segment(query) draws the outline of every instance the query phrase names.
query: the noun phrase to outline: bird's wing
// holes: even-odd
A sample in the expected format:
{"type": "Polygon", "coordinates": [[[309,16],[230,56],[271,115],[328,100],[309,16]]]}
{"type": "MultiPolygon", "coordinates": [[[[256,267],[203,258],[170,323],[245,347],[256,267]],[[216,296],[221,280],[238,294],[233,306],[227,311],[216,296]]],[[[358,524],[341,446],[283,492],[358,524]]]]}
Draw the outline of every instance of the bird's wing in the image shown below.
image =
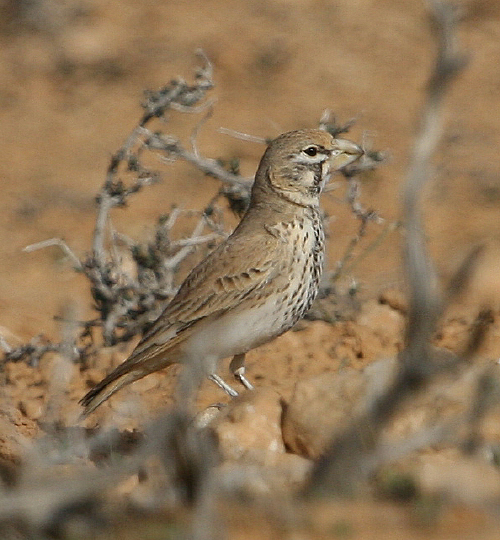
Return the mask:
{"type": "Polygon", "coordinates": [[[266,286],[275,279],[284,279],[282,270],[285,263],[286,246],[283,241],[267,234],[254,242],[246,241],[244,245],[237,242],[225,242],[205,259],[189,274],[176,295],[144,336],[126,362],[132,364],[144,361],[149,358],[162,356],[178,344],[184,341],[196,328],[198,322],[208,317],[225,312],[239,305],[243,300],[250,299],[265,293],[266,286]]]}

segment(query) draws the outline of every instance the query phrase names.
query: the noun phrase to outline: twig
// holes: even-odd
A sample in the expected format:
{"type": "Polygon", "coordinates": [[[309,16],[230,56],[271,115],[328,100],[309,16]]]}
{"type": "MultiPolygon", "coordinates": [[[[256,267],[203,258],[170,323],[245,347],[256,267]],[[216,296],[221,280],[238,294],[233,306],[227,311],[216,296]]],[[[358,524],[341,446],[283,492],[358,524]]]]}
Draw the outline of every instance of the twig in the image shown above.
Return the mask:
{"type": "Polygon", "coordinates": [[[216,233],[213,233],[205,235],[201,235],[197,237],[193,237],[182,239],[172,242],[172,247],[192,247],[196,246],[213,241],[213,240],[220,239],[220,234],[216,233]]]}
{"type": "MultiPolygon", "coordinates": [[[[398,222],[392,222],[387,224],[371,243],[365,247],[359,255],[355,257],[349,257],[346,261],[342,260],[342,267],[340,270],[339,274],[349,275],[353,272],[354,268],[358,266],[366,257],[372,253],[385,241],[388,236],[399,228],[401,224],[398,222]]],[[[334,278],[338,279],[339,275],[334,278]]]]}
{"type": "Polygon", "coordinates": [[[383,220],[375,211],[365,209],[361,204],[359,200],[359,184],[357,180],[353,178],[349,178],[348,194],[346,198],[353,214],[359,221],[359,225],[358,232],[351,238],[342,258],[337,261],[336,267],[330,278],[331,282],[337,281],[343,272],[345,267],[353,256],[354,250],[359,243],[365,236],[368,223],[372,221],[380,224],[383,220]]]}
{"type": "Polygon", "coordinates": [[[464,57],[457,52],[455,42],[455,17],[452,5],[433,0],[430,3],[437,28],[438,49],[435,68],[428,84],[426,104],[423,109],[420,132],[415,141],[408,175],[403,194],[403,214],[406,219],[406,238],[405,249],[411,309],[409,313],[407,342],[415,349],[409,356],[415,369],[419,370],[417,357],[428,356],[417,353],[417,348],[428,349],[428,341],[440,311],[434,273],[425,245],[420,208],[420,196],[424,186],[430,176],[430,162],[440,137],[442,129],[442,117],[441,110],[443,99],[452,80],[465,65],[464,57]]]}
{"type": "Polygon", "coordinates": [[[64,253],[72,262],[75,269],[82,272],[83,268],[81,262],[68,245],[65,241],[59,238],[52,238],[44,241],[38,242],[27,246],[23,248],[23,251],[28,253],[31,252],[48,247],[56,246],[60,248],[64,253]]]}
{"type": "Polygon", "coordinates": [[[8,354],[12,352],[12,347],[10,346],[2,335],[0,335],[0,347],[4,352],[4,353],[8,354]]]}
{"type": "Polygon", "coordinates": [[[350,119],[346,123],[342,125],[337,123],[337,120],[333,113],[330,109],[325,109],[322,114],[320,120],[319,124],[319,128],[328,132],[333,136],[336,137],[344,133],[347,133],[350,129],[356,122],[355,118],[350,119]]]}
{"type": "Polygon", "coordinates": [[[211,101],[206,106],[207,112],[198,122],[194,127],[190,136],[191,147],[194,155],[198,157],[200,156],[197,143],[197,139],[199,132],[203,126],[209,119],[213,114],[214,109],[213,108],[215,101],[211,101]]]}
{"type": "Polygon", "coordinates": [[[234,130],[228,128],[220,127],[218,130],[219,133],[231,136],[231,137],[248,142],[251,142],[261,144],[266,144],[267,140],[264,138],[252,135],[234,130]]]}
{"type": "Polygon", "coordinates": [[[217,160],[200,156],[183,148],[178,140],[171,138],[165,138],[162,134],[154,133],[149,130],[145,144],[151,149],[160,150],[164,153],[164,160],[171,162],[177,159],[181,159],[196,166],[200,170],[206,174],[214,177],[229,185],[238,187],[249,191],[252,183],[253,179],[249,178],[244,178],[229,172],[222,167],[217,160]]]}
{"type": "MultiPolygon", "coordinates": [[[[176,254],[164,262],[164,267],[168,269],[172,269],[176,268],[187,255],[192,252],[193,247],[197,244],[187,244],[182,247],[176,254]]],[[[191,235],[191,240],[198,238],[202,231],[205,225],[205,221],[202,217],[196,225],[191,235]]]]}

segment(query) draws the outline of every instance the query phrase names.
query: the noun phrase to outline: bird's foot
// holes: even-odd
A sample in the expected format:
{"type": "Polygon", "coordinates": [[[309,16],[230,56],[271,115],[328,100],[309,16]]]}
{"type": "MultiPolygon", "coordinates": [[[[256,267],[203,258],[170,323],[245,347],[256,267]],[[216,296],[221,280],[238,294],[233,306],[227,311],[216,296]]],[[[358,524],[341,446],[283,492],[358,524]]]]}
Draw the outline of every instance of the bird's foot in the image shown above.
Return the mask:
{"type": "Polygon", "coordinates": [[[244,375],[245,371],[245,367],[242,366],[234,371],[233,374],[237,381],[238,380],[246,389],[250,390],[254,390],[253,386],[244,375]]]}
{"type": "Polygon", "coordinates": [[[234,398],[238,396],[238,392],[225,382],[221,377],[216,374],[212,374],[207,377],[211,380],[216,384],[230,396],[234,398]]]}
{"type": "Polygon", "coordinates": [[[236,380],[240,382],[246,389],[251,390],[255,389],[245,376],[245,353],[241,353],[234,356],[230,364],[229,369],[233,374],[236,380]]]}

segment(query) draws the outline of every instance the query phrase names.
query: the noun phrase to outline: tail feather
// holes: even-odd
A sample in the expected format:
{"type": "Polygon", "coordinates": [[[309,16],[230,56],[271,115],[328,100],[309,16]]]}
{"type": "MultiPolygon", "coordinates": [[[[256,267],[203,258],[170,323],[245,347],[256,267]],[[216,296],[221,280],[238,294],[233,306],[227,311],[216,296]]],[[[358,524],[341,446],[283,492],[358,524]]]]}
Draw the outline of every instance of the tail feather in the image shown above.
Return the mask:
{"type": "Polygon", "coordinates": [[[119,366],[99,383],[90,390],[79,402],[84,408],[81,418],[85,418],[91,413],[101,404],[121,388],[141,378],[147,374],[142,370],[134,370],[122,373],[119,366]]]}
{"type": "Polygon", "coordinates": [[[128,359],[117,367],[99,383],[88,392],[79,402],[84,408],[82,419],[87,416],[112,395],[123,387],[153,372],[167,367],[178,360],[175,351],[175,346],[186,337],[186,324],[182,336],[175,334],[164,336],[160,339],[150,332],[146,334],[136,347],[128,359]],[[155,339],[151,339],[152,334],[155,339]]]}

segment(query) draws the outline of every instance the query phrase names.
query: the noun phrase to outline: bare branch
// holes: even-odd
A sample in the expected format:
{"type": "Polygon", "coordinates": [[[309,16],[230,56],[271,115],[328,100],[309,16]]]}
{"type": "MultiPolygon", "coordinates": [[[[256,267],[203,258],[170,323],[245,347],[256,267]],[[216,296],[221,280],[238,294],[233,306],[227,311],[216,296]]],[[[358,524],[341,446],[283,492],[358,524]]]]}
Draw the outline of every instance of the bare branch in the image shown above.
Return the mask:
{"type": "Polygon", "coordinates": [[[359,200],[360,192],[359,182],[354,178],[348,178],[348,189],[346,199],[354,216],[359,220],[359,227],[357,233],[352,236],[342,258],[338,260],[334,271],[330,276],[330,282],[336,282],[344,272],[347,264],[353,257],[355,248],[365,236],[367,227],[369,222],[382,223],[383,219],[373,210],[369,210],[364,208],[359,200]]]}
{"type": "Polygon", "coordinates": [[[81,262],[68,245],[65,241],[59,238],[52,238],[50,239],[26,246],[23,251],[28,253],[31,252],[48,247],[56,246],[60,248],[64,253],[71,261],[75,269],[82,272],[83,268],[81,262]]]}
{"type": "Polygon", "coordinates": [[[260,144],[266,144],[266,139],[245,133],[234,130],[227,128],[221,127],[217,130],[222,134],[228,135],[234,138],[248,142],[252,142],[260,144]]]}
{"type": "Polygon", "coordinates": [[[206,106],[207,112],[199,121],[195,126],[191,134],[190,139],[192,150],[194,155],[198,157],[200,156],[197,144],[197,139],[199,132],[203,126],[209,119],[213,114],[214,109],[213,108],[215,101],[211,101],[206,106]]]}
{"type": "Polygon", "coordinates": [[[164,159],[170,162],[179,159],[183,160],[194,165],[201,171],[208,175],[212,176],[232,186],[236,186],[249,192],[253,179],[249,178],[245,179],[238,175],[233,174],[224,169],[217,160],[203,157],[198,155],[183,148],[179,141],[173,138],[167,138],[161,134],[155,133],[149,131],[145,144],[150,148],[164,152],[164,159]]]}
{"type": "Polygon", "coordinates": [[[0,347],[4,352],[4,353],[8,354],[12,352],[12,347],[10,346],[2,335],[0,335],[0,347]]]}
{"type": "Polygon", "coordinates": [[[350,129],[356,122],[355,118],[350,119],[344,124],[338,124],[335,116],[330,109],[325,109],[322,114],[319,124],[319,128],[330,133],[332,136],[337,137],[342,134],[347,133],[350,129]]]}

